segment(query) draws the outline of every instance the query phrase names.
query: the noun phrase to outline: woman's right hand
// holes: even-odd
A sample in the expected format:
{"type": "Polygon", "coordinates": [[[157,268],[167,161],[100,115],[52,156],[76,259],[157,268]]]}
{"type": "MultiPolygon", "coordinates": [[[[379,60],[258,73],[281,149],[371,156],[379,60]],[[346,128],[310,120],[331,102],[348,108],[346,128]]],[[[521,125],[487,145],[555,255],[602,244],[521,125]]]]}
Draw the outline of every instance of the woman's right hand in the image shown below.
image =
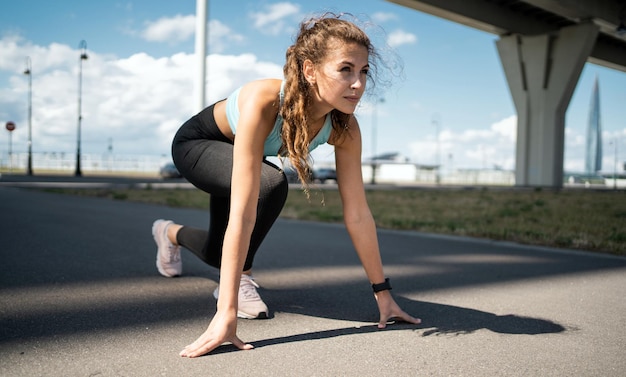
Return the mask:
{"type": "Polygon", "coordinates": [[[229,342],[241,350],[249,350],[253,348],[252,344],[247,344],[240,340],[236,335],[237,321],[236,313],[223,313],[218,311],[210,323],[206,331],[197,339],[191,344],[187,346],[180,352],[179,356],[192,358],[204,355],[210,352],[226,342],[229,342]]]}

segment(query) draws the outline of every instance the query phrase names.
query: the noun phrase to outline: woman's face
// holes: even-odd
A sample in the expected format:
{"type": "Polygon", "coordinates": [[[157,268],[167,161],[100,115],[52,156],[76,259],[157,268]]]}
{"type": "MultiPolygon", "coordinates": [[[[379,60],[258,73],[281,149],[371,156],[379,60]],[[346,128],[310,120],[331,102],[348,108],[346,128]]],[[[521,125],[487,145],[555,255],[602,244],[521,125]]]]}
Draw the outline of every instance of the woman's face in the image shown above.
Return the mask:
{"type": "Polygon", "coordinates": [[[347,114],[352,114],[355,110],[366,88],[366,80],[369,67],[368,60],[369,56],[367,48],[357,43],[345,43],[331,40],[328,44],[329,51],[324,59],[315,71],[315,82],[317,89],[318,100],[337,110],[347,114]]]}

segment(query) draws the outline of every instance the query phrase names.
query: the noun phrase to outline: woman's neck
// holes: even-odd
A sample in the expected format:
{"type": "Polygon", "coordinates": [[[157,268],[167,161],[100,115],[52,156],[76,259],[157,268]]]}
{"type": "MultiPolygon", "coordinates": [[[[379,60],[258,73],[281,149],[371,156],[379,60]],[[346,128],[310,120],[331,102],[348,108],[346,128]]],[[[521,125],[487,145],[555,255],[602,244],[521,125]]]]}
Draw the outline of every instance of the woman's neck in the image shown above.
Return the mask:
{"type": "Polygon", "coordinates": [[[309,118],[314,122],[323,121],[329,113],[333,110],[333,106],[323,99],[321,97],[316,86],[310,87],[310,93],[309,93],[311,100],[308,113],[309,118]]]}
{"type": "Polygon", "coordinates": [[[317,117],[309,116],[309,121],[307,125],[309,134],[311,135],[315,135],[323,128],[326,118],[327,114],[323,114],[321,117],[317,117]]]}

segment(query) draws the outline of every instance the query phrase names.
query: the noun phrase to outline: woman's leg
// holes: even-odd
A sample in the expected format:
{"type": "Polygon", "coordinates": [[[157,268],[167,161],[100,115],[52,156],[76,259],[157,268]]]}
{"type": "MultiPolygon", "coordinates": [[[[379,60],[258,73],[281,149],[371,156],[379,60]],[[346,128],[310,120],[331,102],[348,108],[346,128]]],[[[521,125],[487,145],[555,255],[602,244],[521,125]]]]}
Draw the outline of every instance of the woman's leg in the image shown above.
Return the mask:
{"type": "MultiPolygon", "coordinates": [[[[207,140],[205,135],[198,135],[200,127],[193,118],[180,129],[174,141],[172,152],[174,161],[182,175],[195,186],[211,195],[209,232],[185,226],[176,233],[176,243],[189,249],[207,264],[219,268],[220,266],[223,241],[228,219],[230,202],[229,198],[233,161],[233,145],[227,140],[207,140]]],[[[284,173],[274,164],[265,161],[262,165],[257,221],[251,237],[250,245],[243,271],[251,270],[256,252],[284,206],[288,191],[288,186],[284,173]]],[[[214,134],[209,136],[215,138],[214,134]]]]}
{"type": "Polygon", "coordinates": [[[228,219],[228,215],[229,203],[228,199],[212,195],[210,201],[210,225],[208,231],[187,226],[180,228],[173,236],[172,240],[188,249],[206,263],[214,267],[219,268],[221,263],[221,249],[228,219]]]}
{"type": "MultiPolygon", "coordinates": [[[[210,222],[208,231],[186,226],[182,227],[176,234],[176,243],[183,246],[191,251],[207,264],[219,268],[221,264],[222,247],[229,216],[230,201],[228,197],[223,197],[213,194],[210,200],[210,222]]],[[[252,268],[255,255],[267,234],[282,210],[287,197],[288,185],[283,173],[274,164],[264,163],[262,168],[261,187],[257,211],[257,221],[252,233],[247,257],[244,266],[244,272],[252,268]]],[[[200,187],[204,191],[210,193],[207,189],[200,187]]]]}
{"type": "MultiPolygon", "coordinates": [[[[174,140],[172,150],[174,162],[183,176],[195,186],[211,195],[210,210],[210,225],[208,231],[193,228],[172,223],[165,229],[170,242],[161,242],[160,250],[173,250],[171,254],[180,259],[179,245],[186,247],[207,264],[219,268],[221,263],[222,248],[229,217],[231,184],[233,164],[233,144],[221,134],[207,110],[213,111],[208,108],[182,126],[174,140]]],[[[287,196],[288,186],[285,174],[276,166],[266,161],[262,164],[259,198],[256,223],[252,233],[249,248],[241,278],[238,296],[238,318],[267,318],[269,310],[255,289],[259,287],[249,275],[256,252],[282,209],[287,196]]],[[[157,255],[157,267],[160,260],[167,260],[167,256],[159,258],[163,253],[159,251],[157,255]]],[[[213,295],[218,298],[218,288],[213,295]]]]}
{"type": "Polygon", "coordinates": [[[252,268],[255,255],[262,242],[270,230],[283,208],[287,198],[288,192],[288,183],[284,174],[277,166],[265,160],[262,166],[260,192],[257,210],[257,220],[252,234],[249,252],[244,265],[244,271],[248,270],[252,268]]]}

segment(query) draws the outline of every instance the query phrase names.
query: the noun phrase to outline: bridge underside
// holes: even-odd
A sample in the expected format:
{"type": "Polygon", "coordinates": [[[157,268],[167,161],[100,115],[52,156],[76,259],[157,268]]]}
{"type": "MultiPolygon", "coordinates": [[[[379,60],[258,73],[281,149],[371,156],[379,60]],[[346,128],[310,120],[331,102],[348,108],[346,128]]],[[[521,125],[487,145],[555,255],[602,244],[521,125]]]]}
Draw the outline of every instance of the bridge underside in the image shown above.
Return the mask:
{"type": "Polygon", "coordinates": [[[626,11],[626,0],[388,0],[388,1],[501,36],[496,43],[518,116],[516,155],[516,186],[529,186],[561,187],[563,182],[563,168],[565,113],[585,63],[590,62],[626,72],[626,30],[622,30],[626,11]]]}

